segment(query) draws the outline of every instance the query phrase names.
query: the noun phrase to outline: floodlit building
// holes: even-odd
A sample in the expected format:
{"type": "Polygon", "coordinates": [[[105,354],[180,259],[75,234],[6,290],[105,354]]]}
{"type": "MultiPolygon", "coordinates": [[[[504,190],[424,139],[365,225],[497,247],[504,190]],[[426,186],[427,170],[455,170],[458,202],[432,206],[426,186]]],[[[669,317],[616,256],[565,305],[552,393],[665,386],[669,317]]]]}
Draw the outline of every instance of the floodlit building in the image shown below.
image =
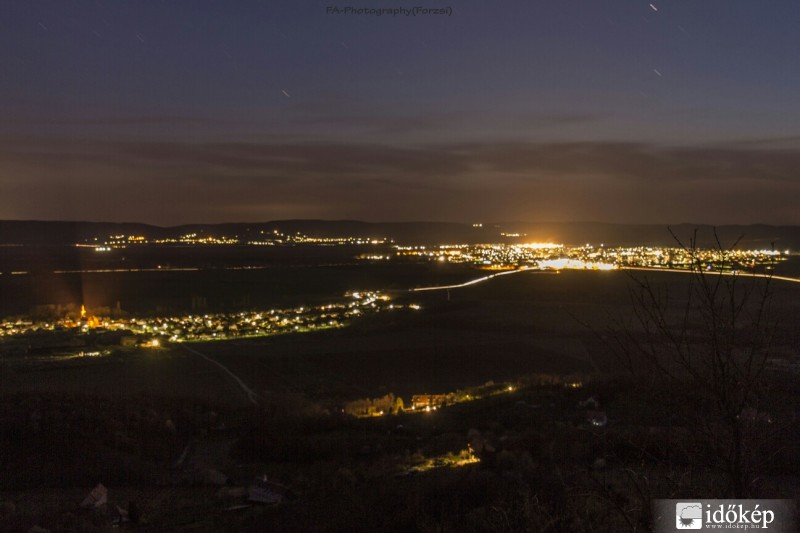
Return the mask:
{"type": "Polygon", "coordinates": [[[412,396],[412,409],[416,410],[418,409],[435,408],[446,404],[447,396],[442,394],[432,395],[425,394],[423,395],[416,395],[412,396]]]}

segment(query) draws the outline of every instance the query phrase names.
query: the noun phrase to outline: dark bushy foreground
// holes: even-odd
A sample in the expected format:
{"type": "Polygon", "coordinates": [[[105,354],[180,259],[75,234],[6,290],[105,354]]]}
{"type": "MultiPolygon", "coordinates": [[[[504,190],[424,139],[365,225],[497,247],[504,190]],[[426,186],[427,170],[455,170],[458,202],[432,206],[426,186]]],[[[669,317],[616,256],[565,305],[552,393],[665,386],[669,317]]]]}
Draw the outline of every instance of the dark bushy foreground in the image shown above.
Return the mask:
{"type": "MultiPolygon", "coordinates": [[[[702,400],[687,395],[681,409],[675,409],[675,384],[642,384],[620,380],[576,378],[565,380],[540,376],[515,383],[513,391],[428,412],[356,419],[298,396],[273,397],[259,408],[238,409],[189,400],[142,397],[103,398],[48,394],[8,396],[0,399],[0,518],[6,531],[27,531],[35,524],[54,531],[110,531],[115,505],[125,508],[134,500],[141,513],[139,530],[318,531],[565,531],[648,530],[651,498],[722,497],[727,483],[724,462],[715,457],[714,443],[696,431],[691,414],[703,410],[702,400]],[[243,497],[229,496],[261,474],[288,488],[283,504],[242,507],[243,497]],[[97,510],[80,510],[78,504],[99,481],[109,488],[109,505],[97,510]],[[224,475],[222,481],[207,474],[210,470],[224,475]],[[479,462],[458,461],[476,456],[479,462]]],[[[754,497],[797,497],[800,492],[798,403],[795,378],[772,376],[773,403],[742,414],[751,437],[744,438],[755,473],[749,484],[754,497]]]]}

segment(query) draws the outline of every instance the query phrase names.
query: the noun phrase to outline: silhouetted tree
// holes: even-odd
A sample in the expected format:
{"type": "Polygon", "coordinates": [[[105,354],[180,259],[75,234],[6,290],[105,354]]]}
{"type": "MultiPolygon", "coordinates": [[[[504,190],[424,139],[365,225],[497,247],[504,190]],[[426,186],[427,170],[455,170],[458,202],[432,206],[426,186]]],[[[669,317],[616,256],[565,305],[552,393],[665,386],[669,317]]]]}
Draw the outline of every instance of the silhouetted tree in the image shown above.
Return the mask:
{"type": "MultiPolygon", "coordinates": [[[[672,234],[688,260],[687,284],[661,285],[645,277],[632,276],[634,283],[631,292],[634,308],[633,323],[615,327],[612,336],[616,354],[620,356],[639,385],[644,386],[655,403],[657,391],[663,391],[655,408],[662,408],[670,428],[667,434],[674,444],[680,444],[693,466],[708,467],[712,476],[724,480],[724,490],[728,496],[740,498],[753,495],[755,478],[764,455],[772,421],[763,408],[768,386],[765,372],[773,343],[776,321],[772,311],[773,296],[771,275],[740,274],[733,259],[733,246],[724,249],[717,238],[713,251],[699,249],[696,231],[687,245],[672,234]],[[676,298],[677,287],[685,291],[676,298]]],[[[667,444],[667,454],[679,448],[667,444]]]]}

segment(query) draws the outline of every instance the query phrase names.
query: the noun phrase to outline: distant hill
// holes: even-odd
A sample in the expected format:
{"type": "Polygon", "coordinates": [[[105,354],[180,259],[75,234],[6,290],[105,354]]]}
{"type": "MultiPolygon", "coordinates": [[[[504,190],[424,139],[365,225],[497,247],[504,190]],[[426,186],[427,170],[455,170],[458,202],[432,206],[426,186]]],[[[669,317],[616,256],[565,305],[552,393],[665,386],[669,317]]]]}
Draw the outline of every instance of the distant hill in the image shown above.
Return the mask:
{"type": "Polygon", "coordinates": [[[196,224],[166,227],[135,223],[78,222],[64,221],[0,221],[0,244],[66,245],[101,241],[112,235],[139,235],[149,239],[178,238],[183,235],[193,233],[217,236],[236,237],[243,241],[256,240],[275,231],[287,234],[301,234],[317,237],[341,237],[350,236],[393,239],[396,243],[419,244],[524,242],[551,242],[575,245],[585,243],[618,246],[653,245],[662,246],[676,245],[670,229],[687,245],[697,230],[698,245],[705,247],[714,246],[716,241],[715,234],[723,246],[727,247],[738,241],[741,248],[755,248],[800,249],[800,226],[738,225],[709,226],[692,224],[664,225],[615,224],[587,222],[561,223],[535,223],[519,222],[485,223],[480,226],[460,223],[418,222],[375,223],[347,220],[283,220],[258,223],[196,224]]]}
{"type": "Polygon", "coordinates": [[[576,222],[545,224],[515,223],[502,224],[506,231],[526,233],[526,240],[552,242],[562,242],[566,244],[590,243],[596,245],[602,243],[612,246],[633,246],[637,245],[676,246],[676,238],[687,247],[695,238],[700,247],[716,247],[717,243],[726,248],[738,243],[738,247],[752,249],[788,249],[796,250],[800,248],[800,226],[776,226],[759,224],[749,225],[726,225],[716,226],[686,223],[671,225],[646,225],[576,222]]]}

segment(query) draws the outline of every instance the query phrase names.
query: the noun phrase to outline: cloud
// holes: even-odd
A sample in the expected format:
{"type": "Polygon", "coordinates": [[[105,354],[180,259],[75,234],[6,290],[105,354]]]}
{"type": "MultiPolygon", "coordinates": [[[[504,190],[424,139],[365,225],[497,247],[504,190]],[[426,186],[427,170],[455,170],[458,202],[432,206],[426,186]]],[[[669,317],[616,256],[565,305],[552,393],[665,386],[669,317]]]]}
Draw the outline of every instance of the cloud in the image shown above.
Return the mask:
{"type": "Polygon", "coordinates": [[[467,131],[474,130],[476,125],[488,130],[504,130],[551,131],[555,128],[566,127],[601,121],[611,117],[607,115],[592,113],[564,113],[530,112],[509,114],[505,116],[489,115],[474,111],[436,111],[420,114],[410,115],[401,109],[396,112],[387,112],[385,106],[371,106],[360,101],[353,101],[342,99],[328,105],[314,103],[295,106],[293,117],[287,120],[287,125],[316,130],[323,128],[333,128],[367,132],[385,137],[390,137],[412,133],[418,138],[420,134],[437,133],[441,134],[460,135],[467,131]]]}
{"type": "Polygon", "coordinates": [[[400,144],[282,140],[263,142],[137,142],[86,140],[6,140],[0,147],[0,218],[80,218],[141,220],[161,223],[290,217],[363,218],[375,220],[455,220],[492,219],[672,222],[678,221],[799,223],[796,207],[800,192],[796,171],[800,166],[800,149],[773,149],[736,145],[704,146],[668,146],[629,142],[518,143],[513,142],[400,144]]]}
{"type": "Polygon", "coordinates": [[[583,113],[576,112],[572,113],[531,113],[516,115],[513,119],[516,123],[531,126],[546,126],[550,127],[555,126],[583,124],[591,122],[595,122],[611,118],[611,115],[596,113],[583,113]]]}
{"type": "Polygon", "coordinates": [[[521,143],[461,145],[460,150],[468,155],[475,164],[505,173],[527,175],[547,175],[563,177],[590,177],[598,179],[617,179],[639,181],[665,180],[672,181],[699,181],[744,179],[753,181],[796,180],[795,170],[800,162],[800,150],[777,150],[728,147],[668,147],[640,143],[578,142],[573,143],[539,144],[521,143]]]}
{"type": "Polygon", "coordinates": [[[702,505],[690,505],[683,508],[680,513],[680,517],[688,519],[702,519],[702,505]]]}
{"type": "Polygon", "coordinates": [[[775,136],[750,139],[746,139],[736,142],[730,143],[731,145],[742,148],[751,148],[755,146],[777,149],[800,149],[800,135],[794,135],[792,136],[775,136]]]}
{"type": "Polygon", "coordinates": [[[186,125],[209,124],[228,124],[233,122],[213,118],[175,115],[146,115],[129,115],[82,117],[36,117],[26,116],[16,117],[10,116],[0,119],[0,124],[46,126],[128,126],[151,125],[186,125]]]}

